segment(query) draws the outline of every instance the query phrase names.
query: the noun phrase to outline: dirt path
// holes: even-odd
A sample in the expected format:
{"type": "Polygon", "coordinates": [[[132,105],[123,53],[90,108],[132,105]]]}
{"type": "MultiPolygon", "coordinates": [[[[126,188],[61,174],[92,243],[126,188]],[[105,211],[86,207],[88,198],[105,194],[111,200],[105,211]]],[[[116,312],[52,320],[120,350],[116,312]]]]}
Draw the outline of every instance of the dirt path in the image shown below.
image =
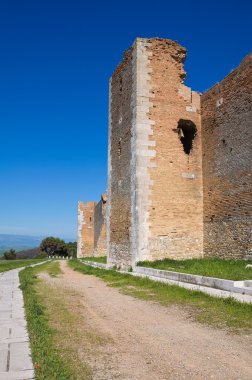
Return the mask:
{"type": "MultiPolygon", "coordinates": [[[[95,277],[81,274],[70,269],[65,261],[60,263],[64,274],[56,278],[45,277],[53,285],[67,291],[75,291],[80,306],[77,313],[83,313],[83,328],[93,331],[105,339],[101,345],[93,349],[90,341],[85,349],[86,358],[93,370],[94,379],[104,380],[119,379],[129,380],[144,379],[148,380],[185,379],[237,379],[252,379],[252,341],[250,336],[234,336],[222,331],[203,326],[186,319],[186,313],[181,309],[173,307],[163,307],[151,301],[142,301],[120,293],[117,289],[108,287],[104,282],[95,277]]],[[[83,356],[81,348],[79,354],[83,356]]]]}

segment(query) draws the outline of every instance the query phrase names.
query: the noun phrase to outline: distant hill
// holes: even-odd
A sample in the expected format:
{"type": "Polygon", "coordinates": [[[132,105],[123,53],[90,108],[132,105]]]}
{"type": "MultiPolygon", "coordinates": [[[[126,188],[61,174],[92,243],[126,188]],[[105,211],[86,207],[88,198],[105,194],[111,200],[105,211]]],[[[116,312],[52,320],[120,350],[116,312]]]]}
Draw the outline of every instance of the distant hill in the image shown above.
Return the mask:
{"type": "Polygon", "coordinates": [[[34,248],[20,251],[17,254],[17,259],[31,259],[37,256],[41,257],[39,258],[46,257],[47,257],[46,253],[42,253],[39,247],[34,248]]]}
{"type": "Polygon", "coordinates": [[[15,249],[16,251],[20,251],[38,247],[43,237],[39,237],[20,235],[4,234],[0,234],[0,257],[7,250],[11,249],[15,249]]]}

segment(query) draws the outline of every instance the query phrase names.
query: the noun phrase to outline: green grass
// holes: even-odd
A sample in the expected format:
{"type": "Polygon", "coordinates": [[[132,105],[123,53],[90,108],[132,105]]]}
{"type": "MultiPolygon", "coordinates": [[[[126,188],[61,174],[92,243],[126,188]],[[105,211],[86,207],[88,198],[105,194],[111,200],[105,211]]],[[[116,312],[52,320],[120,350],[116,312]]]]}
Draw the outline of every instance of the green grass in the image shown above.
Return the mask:
{"type": "Polygon", "coordinates": [[[92,261],[105,264],[107,263],[107,256],[103,256],[101,257],[86,257],[81,259],[85,261],[92,261]]]}
{"type": "Polygon", "coordinates": [[[147,261],[140,262],[136,265],[158,269],[180,272],[211,277],[234,280],[234,281],[245,280],[252,280],[252,268],[247,268],[246,270],[246,265],[252,263],[252,261],[236,260],[230,260],[215,258],[205,258],[201,259],[176,260],[168,259],[153,261],[155,262],[147,261]]]}
{"type": "Polygon", "coordinates": [[[55,330],[50,327],[49,324],[48,312],[45,307],[41,296],[39,296],[36,286],[38,282],[37,274],[41,271],[45,271],[47,269],[52,273],[57,272],[57,269],[52,269],[53,266],[57,267],[59,264],[56,262],[50,263],[33,268],[28,268],[20,272],[20,277],[21,287],[24,297],[25,309],[30,339],[33,362],[36,368],[36,363],[40,366],[35,371],[37,380],[69,380],[73,379],[73,374],[69,365],[69,362],[64,360],[57,349],[54,344],[55,330]]]}
{"type": "Polygon", "coordinates": [[[111,270],[105,270],[91,267],[74,260],[68,262],[70,267],[84,274],[94,275],[100,278],[106,282],[111,286],[119,288],[121,292],[143,300],[151,300],[156,301],[165,306],[174,305],[178,305],[184,308],[191,318],[199,322],[221,328],[225,328],[234,332],[252,332],[252,305],[238,302],[231,298],[225,299],[213,297],[198,291],[191,291],[184,288],[173,285],[169,285],[151,280],[146,278],[134,277],[129,274],[124,274],[111,270]]]}
{"type": "Polygon", "coordinates": [[[0,272],[4,272],[10,270],[22,267],[29,265],[38,263],[44,261],[44,259],[41,260],[37,259],[24,259],[20,260],[0,260],[0,272]]]}
{"type": "MultiPolygon", "coordinates": [[[[55,277],[61,274],[62,274],[62,272],[59,265],[61,263],[58,261],[50,261],[46,266],[46,271],[51,277],[55,277]]],[[[41,268],[42,271],[45,268],[41,268]]]]}

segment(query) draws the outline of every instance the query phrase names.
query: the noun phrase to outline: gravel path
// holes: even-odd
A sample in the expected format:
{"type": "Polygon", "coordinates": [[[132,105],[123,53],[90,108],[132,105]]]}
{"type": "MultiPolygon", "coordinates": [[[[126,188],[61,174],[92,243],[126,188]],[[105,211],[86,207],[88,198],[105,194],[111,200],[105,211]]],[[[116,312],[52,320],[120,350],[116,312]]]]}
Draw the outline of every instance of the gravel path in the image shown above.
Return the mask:
{"type": "Polygon", "coordinates": [[[89,329],[97,334],[107,338],[107,343],[103,343],[98,350],[96,346],[95,356],[92,352],[92,347],[88,347],[89,354],[86,359],[94,372],[94,379],[101,380],[121,379],[128,380],[143,379],[147,380],[186,379],[230,379],[252,379],[252,363],[251,359],[252,347],[252,341],[251,336],[229,334],[226,332],[208,327],[192,322],[183,308],[165,307],[151,301],[143,301],[120,293],[117,289],[108,287],[103,281],[95,277],[81,274],[70,269],[65,261],[60,263],[64,274],[56,278],[50,278],[46,277],[48,281],[66,291],[76,291],[81,308],[77,311],[83,313],[83,328],[89,329]]]}

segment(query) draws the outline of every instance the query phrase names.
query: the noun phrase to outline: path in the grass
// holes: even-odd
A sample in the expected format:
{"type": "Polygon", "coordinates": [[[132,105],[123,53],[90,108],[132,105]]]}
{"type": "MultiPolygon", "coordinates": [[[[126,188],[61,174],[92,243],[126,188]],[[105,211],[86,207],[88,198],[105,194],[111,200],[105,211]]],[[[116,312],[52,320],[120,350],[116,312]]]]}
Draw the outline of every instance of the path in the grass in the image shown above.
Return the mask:
{"type": "MultiPolygon", "coordinates": [[[[84,349],[89,353],[86,358],[94,371],[94,379],[104,380],[119,379],[131,380],[202,379],[227,380],[236,379],[252,379],[252,341],[251,336],[242,336],[229,334],[224,331],[211,328],[192,322],[181,308],[171,307],[163,307],[156,303],[149,301],[142,301],[120,293],[116,288],[109,287],[101,280],[93,276],[86,275],[76,272],[69,268],[66,262],[61,262],[61,267],[64,273],[61,277],[48,279],[48,280],[66,291],[73,289],[78,292],[81,309],[77,311],[83,313],[83,328],[97,333],[108,338],[108,342],[95,347],[93,352],[91,343],[84,349]]],[[[81,346],[79,354],[81,356],[81,346]]]]}
{"type": "Polygon", "coordinates": [[[19,279],[18,272],[23,269],[21,268],[5,272],[0,274],[0,380],[26,380],[34,378],[34,373],[32,361],[30,356],[29,339],[26,328],[26,323],[24,313],[24,309],[22,292],[19,288],[19,279]]]}

